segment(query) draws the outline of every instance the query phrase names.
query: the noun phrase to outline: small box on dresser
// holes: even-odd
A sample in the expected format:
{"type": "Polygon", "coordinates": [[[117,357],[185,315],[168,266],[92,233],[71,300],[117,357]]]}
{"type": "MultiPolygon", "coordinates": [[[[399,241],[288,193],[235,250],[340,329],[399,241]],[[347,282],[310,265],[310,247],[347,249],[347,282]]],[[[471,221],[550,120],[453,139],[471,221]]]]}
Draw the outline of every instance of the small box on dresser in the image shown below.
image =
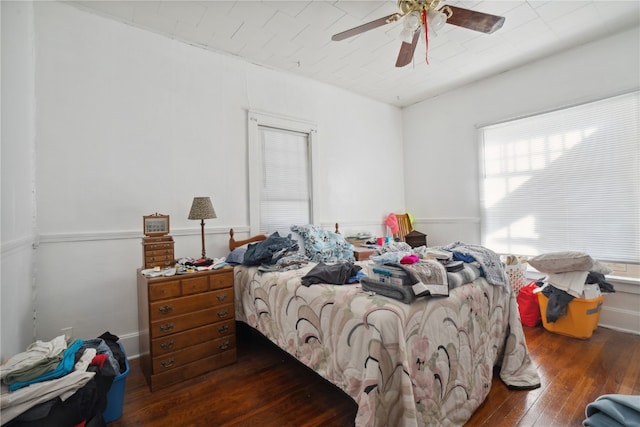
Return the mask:
{"type": "Polygon", "coordinates": [[[150,237],[146,237],[142,239],[143,255],[143,268],[147,269],[157,267],[163,268],[172,267],[175,265],[174,249],[174,242],[172,236],[166,236],[150,237]]]}
{"type": "Polygon", "coordinates": [[[152,391],[198,376],[204,373],[235,362],[237,358],[236,347],[234,301],[233,268],[222,268],[218,270],[211,270],[168,277],[148,278],[141,274],[141,270],[137,270],[140,361],[142,370],[152,391]]]}
{"type": "Polygon", "coordinates": [[[427,235],[416,230],[413,230],[406,235],[405,236],[405,241],[410,247],[415,248],[421,246],[427,246],[427,235]]]}

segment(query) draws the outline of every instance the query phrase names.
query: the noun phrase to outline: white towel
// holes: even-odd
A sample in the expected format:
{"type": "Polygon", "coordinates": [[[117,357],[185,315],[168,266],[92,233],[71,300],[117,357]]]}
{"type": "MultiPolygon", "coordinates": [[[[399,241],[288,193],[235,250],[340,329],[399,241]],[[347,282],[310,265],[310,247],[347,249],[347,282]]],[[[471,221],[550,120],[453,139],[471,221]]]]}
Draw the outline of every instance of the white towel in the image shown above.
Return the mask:
{"type": "Polygon", "coordinates": [[[547,281],[557,288],[565,291],[569,294],[577,298],[582,298],[586,279],[589,273],[588,271],[572,271],[574,272],[554,273],[549,273],[547,277],[547,281]]]}
{"type": "Polygon", "coordinates": [[[4,379],[8,374],[19,369],[34,365],[43,360],[54,357],[64,352],[67,348],[67,344],[64,335],[61,335],[48,342],[38,340],[27,347],[26,351],[15,355],[10,358],[0,366],[0,378],[4,379]]]}

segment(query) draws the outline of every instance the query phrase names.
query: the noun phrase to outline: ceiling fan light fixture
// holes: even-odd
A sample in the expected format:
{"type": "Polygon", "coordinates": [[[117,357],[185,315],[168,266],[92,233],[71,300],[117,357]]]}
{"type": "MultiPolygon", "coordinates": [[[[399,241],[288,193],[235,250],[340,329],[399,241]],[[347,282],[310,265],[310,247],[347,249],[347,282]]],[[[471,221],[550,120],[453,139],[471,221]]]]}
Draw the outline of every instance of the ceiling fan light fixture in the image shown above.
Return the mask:
{"type": "Polygon", "coordinates": [[[448,17],[444,12],[434,10],[430,10],[427,15],[428,24],[428,28],[436,32],[443,28],[446,23],[448,17]]]}
{"type": "Polygon", "coordinates": [[[420,21],[420,17],[415,11],[405,16],[402,23],[402,29],[399,35],[399,37],[403,42],[408,43],[412,43],[413,36],[415,32],[419,27],[421,23],[420,21]]]}
{"type": "Polygon", "coordinates": [[[418,28],[421,22],[419,14],[417,12],[413,12],[407,15],[406,15],[403,21],[403,27],[412,31],[413,31],[418,28]]]}

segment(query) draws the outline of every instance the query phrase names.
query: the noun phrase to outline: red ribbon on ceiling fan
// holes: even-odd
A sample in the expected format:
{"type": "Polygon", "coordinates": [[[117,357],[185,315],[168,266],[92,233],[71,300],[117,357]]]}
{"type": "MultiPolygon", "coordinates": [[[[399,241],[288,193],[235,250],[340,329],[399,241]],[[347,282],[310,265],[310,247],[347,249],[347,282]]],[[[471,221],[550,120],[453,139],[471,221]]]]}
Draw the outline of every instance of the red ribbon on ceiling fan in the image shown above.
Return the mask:
{"type": "Polygon", "coordinates": [[[424,26],[425,40],[425,60],[427,64],[429,64],[428,57],[428,28],[427,13],[425,9],[422,9],[421,14],[422,22],[424,26]]]}

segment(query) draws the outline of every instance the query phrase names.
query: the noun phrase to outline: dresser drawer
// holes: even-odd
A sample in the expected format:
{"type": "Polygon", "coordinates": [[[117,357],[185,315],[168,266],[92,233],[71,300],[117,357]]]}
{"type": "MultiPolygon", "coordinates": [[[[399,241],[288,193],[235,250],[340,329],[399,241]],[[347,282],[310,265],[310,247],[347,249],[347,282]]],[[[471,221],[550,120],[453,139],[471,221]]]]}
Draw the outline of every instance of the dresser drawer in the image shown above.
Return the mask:
{"type": "Polygon", "coordinates": [[[145,256],[145,260],[147,263],[152,262],[154,262],[174,261],[174,259],[173,254],[146,254],[145,256]]]}
{"type": "Polygon", "coordinates": [[[219,289],[233,286],[233,274],[232,273],[228,274],[222,274],[218,275],[210,276],[210,289],[214,290],[215,289],[219,289]]]}
{"type": "Polygon", "coordinates": [[[150,320],[154,321],[193,312],[207,309],[224,304],[232,303],[233,293],[229,290],[208,292],[155,302],[149,304],[149,312],[150,320]]]}
{"type": "Polygon", "coordinates": [[[149,286],[149,301],[155,301],[170,298],[177,297],[181,295],[180,281],[170,281],[166,282],[151,284],[149,286]]]}
{"type": "Polygon", "coordinates": [[[160,373],[149,375],[149,382],[152,391],[180,382],[196,377],[205,373],[236,362],[237,356],[236,348],[193,362],[183,366],[179,369],[167,369],[160,373]]]}
{"type": "Polygon", "coordinates": [[[164,243],[146,244],[145,245],[144,247],[146,252],[153,251],[165,250],[169,249],[173,252],[174,245],[173,242],[168,242],[164,243]]]}
{"type": "Polygon", "coordinates": [[[235,336],[235,320],[230,320],[221,322],[170,335],[152,340],[152,351],[155,357],[176,351],[204,342],[227,336],[235,336]]]}
{"type": "Polygon", "coordinates": [[[225,320],[234,319],[234,304],[226,304],[214,308],[193,312],[188,314],[167,318],[152,322],[150,326],[150,334],[152,338],[155,338],[172,334],[208,324],[225,320]]]}
{"type": "Polygon", "coordinates": [[[235,348],[235,336],[229,336],[205,342],[188,347],[182,350],[160,356],[153,359],[153,369],[154,373],[158,373],[182,366],[186,364],[200,360],[210,356],[218,354],[235,348]]]}
{"type": "Polygon", "coordinates": [[[164,268],[169,268],[174,266],[175,261],[172,259],[158,260],[160,259],[152,259],[154,260],[145,261],[145,268],[153,268],[157,267],[164,268]]]}
{"type": "Polygon", "coordinates": [[[202,276],[200,277],[190,278],[181,280],[182,294],[187,295],[204,292],[209,289],[209,280],[208,276],[202,276]]]}
{"type": "Polygon", "coordinates": [[[145,252],[145,256],[148,257],[172,257],[173,259],[173,250],[172,248],[168,248],[166,249],[150,250],[146,250],[145,252]]]}

